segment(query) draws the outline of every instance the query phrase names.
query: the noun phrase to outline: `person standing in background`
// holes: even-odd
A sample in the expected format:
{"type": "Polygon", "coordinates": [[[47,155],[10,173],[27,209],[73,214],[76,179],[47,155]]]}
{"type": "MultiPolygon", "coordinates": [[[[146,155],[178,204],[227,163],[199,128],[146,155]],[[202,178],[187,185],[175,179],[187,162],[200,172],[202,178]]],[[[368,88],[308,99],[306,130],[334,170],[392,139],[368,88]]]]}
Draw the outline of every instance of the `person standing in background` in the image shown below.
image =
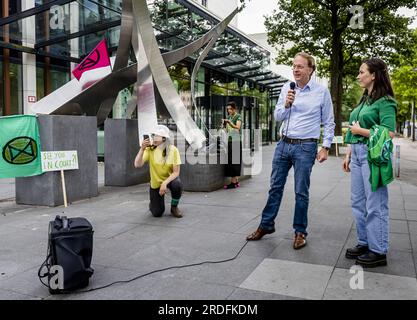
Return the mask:
{"type": "Polygon", "coordinates": [[[223,120],[227,130],[228,136],[228,162],[225,169],[225,177],[231,177],[231,180],[230,184],[224,186],[225,189],[232,189],[236,188],[240,186],[238,180],[241,173],[242,151],[241,129],[242,123],[241,115],[237,112],[237,108],[236,103],[232,101],[227,104],[227,108],[228,118],[223,120]]]}

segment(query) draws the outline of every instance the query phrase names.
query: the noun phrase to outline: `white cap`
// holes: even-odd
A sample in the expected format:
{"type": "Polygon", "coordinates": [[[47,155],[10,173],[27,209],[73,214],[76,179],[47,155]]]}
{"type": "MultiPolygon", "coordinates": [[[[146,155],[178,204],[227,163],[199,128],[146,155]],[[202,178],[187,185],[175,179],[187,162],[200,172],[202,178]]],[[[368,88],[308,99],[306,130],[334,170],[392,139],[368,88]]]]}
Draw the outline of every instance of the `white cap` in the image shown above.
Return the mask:
{"type": "Polygon", "coordinates": [[[157,125],[153,131],[151,133],[162,137],[169,138],[170,138],[170,132],[168,128],[164,125],[157,125]]]}

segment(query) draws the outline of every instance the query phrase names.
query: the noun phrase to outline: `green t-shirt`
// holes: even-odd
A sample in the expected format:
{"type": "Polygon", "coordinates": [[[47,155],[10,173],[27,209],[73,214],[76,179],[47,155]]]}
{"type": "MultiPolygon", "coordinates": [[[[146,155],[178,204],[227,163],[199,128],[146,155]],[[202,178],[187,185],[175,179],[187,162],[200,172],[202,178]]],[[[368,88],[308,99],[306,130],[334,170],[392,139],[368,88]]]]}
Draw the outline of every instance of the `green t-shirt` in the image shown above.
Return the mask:
{"type": "MultiPolygon", "coordinates": [[[[238,140],[240,140],[241,127],[239,131],[228,124],[227,125],[227,131],[229,135],[233,141],[238,140]]],[[[230,120],[233,125],[236,125],[239,120],[242,126],[242,123],[241,115],[237,113],[234,115],[230,115],[228,116],[228,120],[230,120]]]]}
{"type": "MultiPolygon", "coordinates": [[[[355,121],[359,121],[360,126],[365,129],[369,129],[376,125],[385,126],[390,132],[395,132],[396,126],[396,122],[397,102],[392,97],[384,96],[372,103],[369,99],[363,99],[365,100],[351,112],[349,122],[350,126],[355,121]]],[[[366,143],[368,138],[360,135],[353,135],[349,129],[345,137],[345,143],[350,144],[354,144],[359,142],[366,143]]]]}

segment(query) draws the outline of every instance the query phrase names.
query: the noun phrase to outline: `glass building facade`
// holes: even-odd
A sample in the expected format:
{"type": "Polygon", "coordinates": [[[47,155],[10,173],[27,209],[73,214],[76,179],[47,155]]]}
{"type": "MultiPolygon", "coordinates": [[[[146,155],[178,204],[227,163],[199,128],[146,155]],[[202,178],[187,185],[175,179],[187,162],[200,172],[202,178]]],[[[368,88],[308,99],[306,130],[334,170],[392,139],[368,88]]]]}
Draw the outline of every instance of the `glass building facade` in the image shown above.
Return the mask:
{"type": "MultiPolygon", "coordinates": [[[[119,40],[122,6],[122,0],[2,0],[0,30],[0,115],[22,114],[27,110],[24,104],[33,97],[38,100],[71,80],[71,71],[102,39],[106,39],[110,55],[115,56],[119,40]],[[33,84],[32,93],[26,86],[33,84]]],[[[273,111],[280,89],[287,80],[269,71],[270,53],[234,27],[230,27],[221,36],[201,67],[197,79],[196,91],[197,105],[193,106],[191,102],[190,76],[198,53],[169,68],[169,72],[180,96],[198,125],[202,128],[217,129],[226,114],[226,105],[228,101],[235,101],[238,105],[243,118],[243,129],[261,129],[264,143],[275,139],[273,111]]],[[[202,36],[218,23],[219,19],[193,0],[154,0],[148,2],[155,33],[160,49],[164,52],[179,48],[202,36]]],[[[112,117],[123,117],[126,105],[133,88],[128,88],[120,93],[112,112],[112,117]]],[[[131,63],[136,62],[132,53],[131,63]]]]}

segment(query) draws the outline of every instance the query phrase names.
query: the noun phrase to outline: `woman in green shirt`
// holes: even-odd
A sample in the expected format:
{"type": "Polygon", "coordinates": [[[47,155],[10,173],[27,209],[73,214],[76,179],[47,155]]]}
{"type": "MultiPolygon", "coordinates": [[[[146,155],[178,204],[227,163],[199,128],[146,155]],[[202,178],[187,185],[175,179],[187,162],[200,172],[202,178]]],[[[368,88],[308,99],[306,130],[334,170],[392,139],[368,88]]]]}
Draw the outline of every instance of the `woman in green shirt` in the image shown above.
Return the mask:
{"type": "Polygon", "coordinates": [[[241,115],[237,111],[237,107],[235,102],[229,102],[227,106],[228,118],[223,120],[227,130],[228,136],[228,162],[225,169],[225,177],[231,177],[231,181],[229,185],[224,186],[225,189],[231,189],[236,188],[240,186],[238,179],[241,174],[242,145],[241,140],[241,128],[242,122],[241,115]]]}
{"type": "Polygon", "coordinates": [[[349,123],[349,129],[345,138],[345,143],[350,144],[347,154],[343,162],[343,170],[351,173],[351,203],[353,215],[355,219],[358,243],[355,247],[347,249],[346,257],[350,259],[356,259],[356,263],[365,267],[387,266],[386,254],[388,250],[389,222],[388,193],[387,186],[381,186],[373,192],[370,181],[370,167],[368,161],[368,141],[370,134],[370,129],[376,126],[389,129],[389,136],[393,139],[396,126],[396,119],[397,105],[389,77],[386,63],[379,58],[372,58],[364,61],[360,68],[358,78],[359,84],[365,90],[359,105],[351,112],[349,123]]]}

